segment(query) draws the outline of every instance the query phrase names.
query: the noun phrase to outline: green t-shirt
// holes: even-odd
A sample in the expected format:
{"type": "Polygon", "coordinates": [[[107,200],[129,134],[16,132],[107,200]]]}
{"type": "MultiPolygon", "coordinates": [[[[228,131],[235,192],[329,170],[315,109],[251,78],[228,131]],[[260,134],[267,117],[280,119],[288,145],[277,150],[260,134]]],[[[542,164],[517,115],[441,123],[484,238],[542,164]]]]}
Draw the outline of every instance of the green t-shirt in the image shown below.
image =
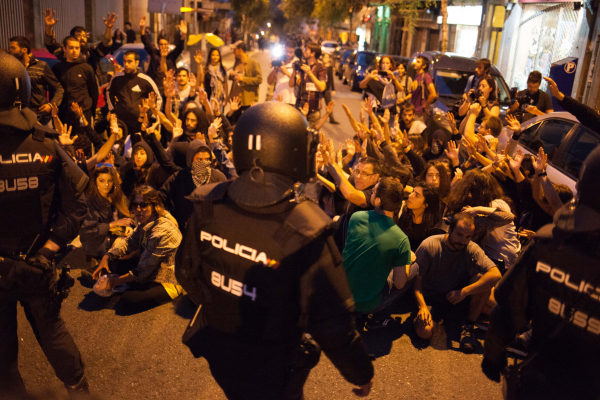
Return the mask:
{"type": "Polygon", "coordinates": [[[393,219],[373,210],[355,212],[350,219],[345,247],[343,253],[344,266],[349,284],[354,298],[356,311],[364,313],[370,312],[378,307],[381,301],[382,291],[392,268],[411,264],[411,252],[409,239],[395,223],[393,219]]]}

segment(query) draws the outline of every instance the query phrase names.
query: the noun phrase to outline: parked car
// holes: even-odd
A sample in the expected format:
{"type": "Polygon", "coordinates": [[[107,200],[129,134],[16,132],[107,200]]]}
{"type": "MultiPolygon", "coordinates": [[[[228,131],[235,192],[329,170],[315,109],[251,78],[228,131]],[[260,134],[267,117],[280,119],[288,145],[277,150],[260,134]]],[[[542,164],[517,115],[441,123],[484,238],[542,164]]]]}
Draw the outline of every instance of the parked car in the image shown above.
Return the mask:
{"type": "MultiPolygon", "coordinates": [[[[444,113],[452,109],[456,102],[461,99],[470,76],[475,74],[475,64],[478,59],[471,57],[466,57],[450,53],[442,53],[438,51],[428,51],[413,54],[411,58],[407,73],[411,78],[415,77],[414,63],[417,56],[423,56],[428,59],[430,63],[428,72],[433,79],[438,97],[434,107],[444,113]]],[[[510,94],[509,89],[501,73],[493,64],[489,73],[495,79],[499,94],[498,98],[500,105],[500,118],[505,121],[507,111],[510,106],[510,94]]]]}
{"type": "Polygon", "coordinates": [[[346,50],[341,50],[338,55],[334,57],[334,71],[337,76],[341,79],[343,75],[344,70],[344,66],[348,59],[348,57],[356,50],[350,49],[346,50]]]}
{"type": "Polygon", "coordinates": [[[586,158],[596,147],[600,146],[600,135],[583,125],[571,114],[567,112],[555,112],[538,116],[523,123],[519,146],[526,153],[536,155],[540,147],[544,147],[544,151],[548,156],[548,166],[546,170],[549,179],[553,182],[567,185],[575,195],[576,191],[576,185],[583,162],[586,158]]]}
{"type": "Polygon", "coordinates": [[[338,43],[334,41],[323,41],[321,44],[321,51],[323,54],[326,53],[331,55],[338,51],[339,51],[340,47],[338,43]]]}
{"type": "Polygon", "coordinates": [[[347,62],[344,66],[344,71],[342,81],[345,84],[350,83],[351,91],[358,91],[360,90],[359,86],[360,82],[364,79],[366,70],[370,67],[374,65],[376,61],[377,53],[365,51],[356,51],[350,55],[347,62]]]}

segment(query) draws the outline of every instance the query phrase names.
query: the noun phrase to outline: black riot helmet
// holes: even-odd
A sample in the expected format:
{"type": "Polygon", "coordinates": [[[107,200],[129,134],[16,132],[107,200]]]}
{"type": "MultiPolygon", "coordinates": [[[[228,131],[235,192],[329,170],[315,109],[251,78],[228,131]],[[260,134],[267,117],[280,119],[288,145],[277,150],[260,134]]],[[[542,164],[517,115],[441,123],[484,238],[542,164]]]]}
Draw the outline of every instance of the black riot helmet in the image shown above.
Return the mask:
{"type": "Polygon", "coordinates": [[[28,107],[31,93],[31,86],[29,76],[23,64],[14,57],[6,52],[0,51],[0,108],[11,108],[14,106],[28,107]]]}
{"type": "Polygon", "coordinates": [[[256,167],[268,172],[272,172],[280,174],[301,182],[307,182],[315,173],[314,164],[316,151],[318,143],[318,133],[308,127],[308,123],[302,114],[295,108],[290,105],[279,102],[271,101],[253,106],[246,110],[237,122],[233,135],[233,144],[234,164],[238,174],[256,167]]]}

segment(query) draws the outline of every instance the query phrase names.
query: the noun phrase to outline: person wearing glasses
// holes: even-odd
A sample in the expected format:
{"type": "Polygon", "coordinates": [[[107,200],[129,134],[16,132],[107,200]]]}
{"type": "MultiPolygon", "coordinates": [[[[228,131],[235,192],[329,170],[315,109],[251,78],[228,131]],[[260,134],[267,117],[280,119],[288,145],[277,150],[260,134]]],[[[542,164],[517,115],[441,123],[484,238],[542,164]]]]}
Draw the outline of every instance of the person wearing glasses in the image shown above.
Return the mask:
{"type": "Polygon", "coordinates": [[[371,157],[362,157],[355,167],[351,176],[348,179],[339,165],[334,162],[329,162],[330,158],[327,150],[320,146],[321,153],[327,169],[335,181],[335,188],[347,201],[344,212],[338,220],[338,227],[334,235],[334,239],[340,251],[343,252],[346,240],[348,224],[352,215],[357,211],[371,210],[374,208],[371,202],[372,191],[379,179],[381,172],[381,167],[379,161],[371,157]]]}
{"type": "Polygon", "coordinates": [[[176,252],[181,242],[182,236],[176,224],[172,218],[165,210],[156,190],[148,186],[139,186],[134,189],[130,199],[130,209],[138,225],[126,240],[116,241],[103,257],[93,275],[93,279],[98,279],[102,274],[104,270],[113,275],[108,279],[107,289],[119,287],[117,291],[124,291],[115,305],[115,309],[119,314],[124,315],[139,313],[169,302],[180,295],[183,290],[176,280],[174,268],[176,252]]]}

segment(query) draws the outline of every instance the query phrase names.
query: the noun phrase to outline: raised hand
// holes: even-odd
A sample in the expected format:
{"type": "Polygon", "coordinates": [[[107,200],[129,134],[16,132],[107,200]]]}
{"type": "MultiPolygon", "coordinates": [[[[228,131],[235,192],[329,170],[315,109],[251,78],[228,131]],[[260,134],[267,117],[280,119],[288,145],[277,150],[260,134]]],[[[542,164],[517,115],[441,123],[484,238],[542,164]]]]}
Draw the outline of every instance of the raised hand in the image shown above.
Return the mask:
{"type": "Polygon", "coordinates": [[[309,112],[309,106],[307,101],[302,108],[300,110],[302,114],[303,114],[306,119],[309,112]]]}
{"type": "Polygon", "coordinates": [[[373,112],[374,103],[368,95],[365,99],[364,106],[361,108],[368,114],[374,113],[373,112]]]}
{"type": "Polygon", "coordinates": [[[182,122],[180,119],[176,119],[175,124],[173,128],[172,135],[173,133],[173,140],[177,139],[178,137],[182,136],[183,132],[182,126],[182,122]]]}
{"type": "Polygon", "coordinates": [[[363,140],[363,142],[361,146],[362,155],[366,156],[367,154],[367,146],[368,140],[363,140]]]}
{"type": "Polygon", "coordinates": [[[474,144],[466,137],[463,137],[463,144],[464,144],[466,149],[470,156],[475,156],[477,153],[477,151],[474,144]]]}
{"type": "Polygon", "coordinates": [[[456,168],[454,177],[451,183],[451,187],[453,187],[459,181],[463,178],[463,173],[461,169],[460,168],[456,168]]]}
{"type": "Polygon", "coordinates": [[[71,127],[68,127],[65,123],[61,128],[59,137],[59,141],[62,146],[68,146],[73,145],[78,136],[77,135],[72,138],[70,137],[72,129],[72,125],[71,127]]]}
{"type": "Polygon", "coordinates": [[[107,18],[103,18],[105,26],[108,28],[112,29],[118,17],[115,13],[112,13],[112,16],[110,12],[109,12],[107,16],[107,18]]]}
{"type": "Polygon", "coordinates": [[[157,111],[157,106],[156,101],[157,97],[155,92],[150,92],[149,95],[147,102],[149,109],[154,112],[155,111],[157,111]]]}
{"type": "Polygon", "coordinates": [[[147,23],[146,18],[146,16],[145,15],[140,18],[140,23],[139,23],[141,34],[144,35],[145,31],[145,27],[147,23]]]}
{"type": "Polygon", "coordinates": [[[278,94],[275,99],[275,101],[279,102],[283,102],[284,98],[283,100],[283,96],[282,94],[278,94]]]}
{"type": "Polygon", "coordinates": [[[553,97],[557,98],[561,102],[565,97],[563,93],[559,90],[557,85],[551,78],[547,77],[543,77],[543,79],[547,81],[551,93],[553,97]]]}
{"type": "Polygon", "coordinates": [[[116,136],[116,140],[120,140],[122,137],[122,131],[120,134],[119,131],[118,122],[116,114],[111,114],[109,118],[110,124],[110,128],[111,134],[117,135],[116,136]]]}
{"type": "Polygon", "coordinates": [[[453,113],[449,111],[448,113],[447,111],[447,119],[450,127],[453,133],[457,128],[456,125],[456,123],[453,113]]]}
{"type": "Polygon", "coordinates": [[[459,163],[459,150],[454,141],[449,141],[448,144],[448,149],[444,151],[447,156],[453,163],[453,165],[458,165],[459,163]]]}
{"type": "Polygon", "coordinates": [[[175,82],[170,82],[166,79],[163,79],[164,87],[164,93],[166,98],[171,98],[175,97],[176,91],[175,86],[175,82]]]}
{"type": "Polygon", "coordinates": [[[517,133],[521,131],[521,127],[520,123],[516,117],[512,115],[507,115],[506,119],[507,123],[507,127],[513,131],[513,132],[517,133]]]}
{"type": "Polygon", "coordinates": [[[150,110],[149,99],[142,99],[142,103],[143,104],[139,105],[138,104],[140,117],[145,114],[150,110]]]}
{"type": "Polygon", "coordinates": [[[540,147],[538,153],[534,162],[533,161],[533,166],[535,170],[536,174],[536,175],[545,171],[547,163],[547,154],[545,154],[543,147],[540,147]]]}
{"type": "Polygon", "coordinates": [[[155,134],[159,132],[160,131],[159,127],[160,123],[160,120],[157,120],[153,125],[147,128],[146,129],[147,134],[155,133],[155,134]]]}
{"type": "Polygon", "coordinates": [[[355,152],[355,145],[353,140],[351,139],[346,139],[345,143],[347,150],[347,155],[351,157],[354,156],[355,152]]]}
{"type": "Polygon", "coordinates": [[[337,162],[340,167],[343,167],[343,153],[342,151],[344,144],[343,142],[340,142],[336,154],[337,162]]]}
{"type": "Polygon", "coordinates": [[[219,137],[219,129],[221,128],[222,124],[222,120],[219,116],[213,120],[213,121],[209,127],[208,131],[208,135],[209,139],[214,140],[219,137]]]}
{"type": "Polygon", "coordinates": [[[489,152],[490,150],[487,141],[485,137],[479,133],[477,133],[478,145],[480,152],[489,152]]]}
{"type": "Polygon", "coordinates": [[[199,65],[201,65],[203,62],[204,55],[204,51],[200,50],[196,50],[194,57],[195,62],[199,65]]]}
{"type": "Polygon", "coordinates": [[[332,101],[328,103],[326,107],[326,112],[329,116],[332,113],[335,105],[336,104],[332,101]]]}
{"type": "Polygon", "coordinates": [[[216,115],[219,114],[220,105],[218,101],[214,98],[211,98],[210,104],[214,114],[216,115]]]}
{"type": "Polygon", "coordinates": [[[373,129],[375,132],[375,139],[378,145],[379,144],[386,140],[385,139],[383,132],[384,131],[380,128],[382,127],[373,127],[373,129]]]}
{"type": "Polygon", "coordinates": [[[237,111],[240,107],[240,97],[239,95],[235,97],[230,99],[230,111],[233,112],[237,111]]]}
{"type": "Polygon", "coordinates": [[[379,117],[380,121],[385,124],[388,124],[390,119],[390,113],[389,109],[386,109],[384,112],[383,116],[379,117]]]}
{"type": "Polygon", "coordinates": [[[200,102],[203,104],[208,101],[208,97],[207,93],[204,89],[200,88],[198,92],[198,97],[200,102]]]}
{"type": "Polygon", "coordinates": [[[357,133],[361,140],[365,140],[367,136],[367,133],[366,126],[362,124],[357,124],[358,126],[358,131],[357,133]]]}
{"type": "Polygon", "coordinates": [[[60,19],[56,19],[56,10],[46,9],[44,16],[45,26],[48,28],[53,27],[59,20],[60,19]]]}
{"type": "Polygon", "coordinates": [[[519,148],[516,153],[514,158],[507,157],[509,163],[509,167],[514,171],[516,171],[520,169],[522,161],[524,157],[524,153],[523,153],[522,149],[519,148]]]}
{"type": "Polygon", "coordinates": [[[197,81],[196,77],[194,73],[190,73],[189,84],[192,87],[196,87],[197,81]]]}
{"type": "Polygon", "coordinates": [[[183,20],[181,20],[179,25],[178,26],[181,33],[181,35],[186,35],[188,30],[187,23],[183,20]]]}
{"type": "Polygon", "coordinates": [[[76,102],[72,102],[71,106],[71,110],[75,113],[78,118],[79,118],[83,117],[83,112],[80,106],[76,102]]]}
{"type": "Polygon", "coordinates": [[[469,108],[470,112],[476,114],[474,115],[479,115],[482,109],[481,105],[478,103],[472,103],[469,108]]]}

